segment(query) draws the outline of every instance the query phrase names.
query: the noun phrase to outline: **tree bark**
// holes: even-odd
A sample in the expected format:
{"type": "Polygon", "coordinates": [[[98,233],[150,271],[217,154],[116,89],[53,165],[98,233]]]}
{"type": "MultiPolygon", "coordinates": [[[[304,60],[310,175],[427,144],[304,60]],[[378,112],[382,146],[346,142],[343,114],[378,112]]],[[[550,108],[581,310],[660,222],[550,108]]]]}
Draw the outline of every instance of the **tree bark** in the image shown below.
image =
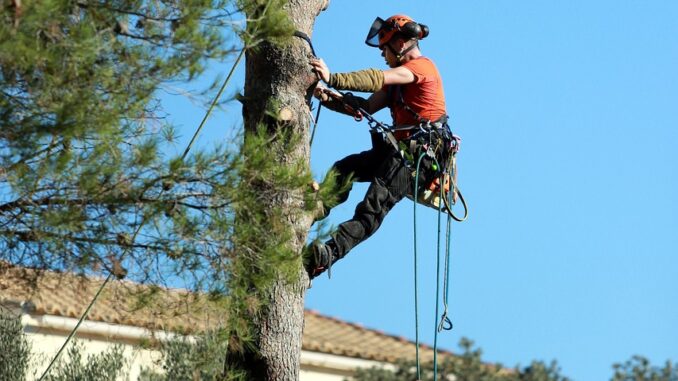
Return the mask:
{"type": "MultiPolygon", "coordinates": [[[[310,124],[309,102],[316,79],[309,66],[310,47],[303,39],[296,38],[289,44],[281,46],[264,43],[254,50],[248,50],[246,57],[246,75],[243,102],[243,114],[246,132],[254,132],[264,123],[271,137],[270,150],[271,160],[290,167],[297,163],[302,162],[308,165],[310,159],[309,134],[308,128],[310,124]],[[279,107],[277,117],[273,117],[268,113],[271,103],[279,107]]],[[[300,359],[304,318],[304,299],[308,283],[308,276],[300,265],[298,281],[292,283],[279,276],[271,289],[266,291],[266,306],[253,318],[256,335],[256,353],[246,352],[244,362],[247,369],[247,379],[272,381],[295,380],[299,378],[300,359]]],[[[266,192],[269,196],[262,198],[267,210],[283,210],[284,222],[295,232],[288,248],[297,253],[302,253],[312,220],[311,214],[298,212],[303,209],[303,189],[270,189],[266,192]]],[[[285,8],[298,31],[311,35],[315,18],[328,4],[328,0],[290,0],[285,8]]]]}

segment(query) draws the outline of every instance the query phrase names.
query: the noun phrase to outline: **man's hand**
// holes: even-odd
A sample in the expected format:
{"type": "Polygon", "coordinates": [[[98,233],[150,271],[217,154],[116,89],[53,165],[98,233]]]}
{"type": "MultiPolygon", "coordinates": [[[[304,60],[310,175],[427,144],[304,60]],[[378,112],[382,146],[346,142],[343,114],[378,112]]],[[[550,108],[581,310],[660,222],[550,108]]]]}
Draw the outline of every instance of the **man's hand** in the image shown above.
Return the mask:
{"type": "Polygon", "coordinates": [[[351,93],[349,92],[344,94],[343,99],[344,104],[348,106],[353,110],[357,111],[361,108],[365,108],[367,104],[367,101],[363,98],[355,96],[351,93]]]}
{"type": "Polygon", "coordinates": [[[314,97],[322,102],[327,102],[329,99],[329,94],[326,93],[329,91],[321,82],[318,82],[315,89],[313,93],[314,97]]]}
{"type": "Polygon", "coordinates": [[[319,82],[314,90],[313,96],[323,102],[327,102],[333,99],[337,100],[342,101],[342,96],[339,94],[329,89],[319,82]]]}
{"type": "Polygon", "coordinates": [[[322,59],[318,58],[311,58],[310,63],[313,68],[313,71],[318,74],[319,78],[327,83],[330,79],[330,71],[328,67],[322,59]]]}

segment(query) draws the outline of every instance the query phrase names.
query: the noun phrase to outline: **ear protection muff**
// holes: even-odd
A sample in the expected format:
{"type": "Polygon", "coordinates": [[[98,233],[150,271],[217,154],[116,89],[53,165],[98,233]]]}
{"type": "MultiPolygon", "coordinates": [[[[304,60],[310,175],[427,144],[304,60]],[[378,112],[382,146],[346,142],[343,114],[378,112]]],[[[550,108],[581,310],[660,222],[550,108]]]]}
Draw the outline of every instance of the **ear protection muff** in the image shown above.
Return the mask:
{"type": "Polygon", "coordinates": [[[408,38],[412,38],[423,39],[429,35],[429,30],[428,26],[412,21],[410,21],[399,27],[398,27],[396,23],[396,27],[399,31],[403,35],[408,38]]]}

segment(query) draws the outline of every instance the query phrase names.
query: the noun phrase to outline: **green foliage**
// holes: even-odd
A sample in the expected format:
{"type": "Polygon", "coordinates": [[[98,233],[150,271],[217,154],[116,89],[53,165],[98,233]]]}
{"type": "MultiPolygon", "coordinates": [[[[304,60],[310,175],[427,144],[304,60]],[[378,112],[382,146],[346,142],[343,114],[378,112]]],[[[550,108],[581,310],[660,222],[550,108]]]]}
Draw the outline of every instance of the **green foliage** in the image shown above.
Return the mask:
{"type": "MultiPolygon", "coordinates": [[[[44,379],[48,381],[113,381],[125,376],[124,369],[126,365],[122,348],[117,346],[95,355],[89,355],[83,362],[83,343],[74,341],[69,348],[65,357],[58,360],[49,374],[44,379]]],[[[0,381],[23,381],[27,379],[29,367],[34,363],[35,357],[31,352],[32,348],[25,334],[19,318],[6,311],[0,311],[0,381]]]]}
{"type": "Polygon", "coordinates": [[[614,374],[611,381],[678,381],[678,363],[672,363],[668,360],[663,367],[653,366],[647,358],[640,356],[633,356],[631,359],[621,364],[613,364],[614,374]]]}
{"type": "Polygon", "coordinates": [[[294,26],[283,7],[287,2],[287,0],[237,0],[239,7],[243,13],[247,15],[249,21],[260,21],[258,22],[248,22],[247,27],[240,35],[246,45],[255,48],[264,41],[276,44],[282,44],[288,42],[292,36],[295,30],[294,26]]]}
{"type": "Polygon", "coordinates": [[[4,310],[0,310],[0,380],[5,381],[22,381],[26,379],[27,372],[31,357],[31,347],[26,338],[21,324],[19,318],[4,310]]]}
{"type": "MultiPolygon", "coordinates": [[[[242,348],[254,345],[252,318],[264,309],[272,283],[279,279],[294,280],[299,276],[300,258],[289,245],[298,235],[286,222],[315,208],[307,188],[312,179],[306,162],[282,163],[276,161],[303,143],[293,135],[271,136],[264,131],[245,136],[241,145],[228,143],[210,150],[194,149],[189,157],[169,157],[168,145],[175,137],[173,126],[167,125],[157,97],[159,86],[172,81],[188,80],[200,75],[209,59],[222,59],[234,50],[225,46],[230,36],[238,36],[246,49],[254,49],[262,43],[285,44],[295,30],[284,8],[286,0],[119,0],[115,1],[13,0],[0,7],[0,258],[13,264],[44,269],[113,274],[146,283],[181,285],[213,295],[229,290],[229,337],[237,337],[242,348]],[[287,199],[294,207],[266,208],[272,201],[287,199]],[[245,28],[237,28],[241,15],[247,16],[245,28]]],[[[78,361],[60,368],[76,376],[78,361]]],[[[153,294],[140,295],[139,304],[150,303],[153,294]]]]}
{"type": "Polygon", "coordinates": [[[226,343],[220,332],[209,332],[202,335],[196,336],[193,341],[184,337],[161,344],[160,349],[162,356],[160,363],[163,372],[155,372],[151,369],[143,369],[139,381],[205,380],[219,380],[223,372],[223,364],[226,353],[226,343]]]}
{"type": "Polygon", "coordinates": [[[179,239],[202,229],[207,222],[202,211],[229,202],[212,197],[215,189],[227,185],[211,178],[228,170],[232,157],[221,150],[201,154],[199,158],[173,159],[171,167],[163,153],[172,128],[162,122],[163,115],[154,94],[163,82],[192,77],[200,73],[206,60],[226,56],[224,26],[230,25],[232,15],[224,9],[235,8],[232,0],[196,0],[164,1],[126,0],[111,2],[56,0],[25,0],[0,7],[0,194],[0,250],[3,259],[15,264],[48,269],[78,268],[89,272],[113,270],[124,262],[137,264],[137,280],[158,280],[161,274],[146,271],[171,256],[177,260],[175,270],[197,267],[195,255],[214,258],[219,250],[222,232],[192,235],[189,239],[179,239]]]}
{"type": "MultiPolygon", "coordinates": [[[[452,358],[448,358],[438,364],[437,375],[437,380],[478,381],[568,381],[569,379],[561,375],[559,367],[554,361],[549,365],[536,361],[528,367],[521,369],[517,368],[513,369],[505,368],[498,364],[489,364],[482,361],[482,350],[473,348],[473,343],[466,339],[461,339],[460,346],[462,353],[452,358]]],[[[359,370],[354,378],[355,381],[410,381],[416,378],[416,365],[409,360],[398,364],[394,371],[377,368],[359,370]]],[[[422,364],[421,381],[434,380],[433,364],[422,364]]]]}
{"type": "Polygon", "coordinates": [[[245,352],[253,350],[257,341],[256,330],[257,319],[264,312],[271,297],[272,287],[279,279],[293,285],[300,275],[301,258],[292,248],[290,243],[296,239],[295,227],[288,221],[299,220],[302,214],[310,212],[316,205],[310,203],[312,191],[309,185],[313,180],[307,163],[299,161],[282,165],[273,158],[290,156],[289,152],[299,144],[299,137],[287,132],[281,132],[271,135],[264,125],[257,130],[246,134],[237,171],[240,175],[238,193],[234,195],[233,206],[235,224],[232,237],[234,249],[238,254],[231,260],[227,285],[229,300],[229,350],[236,352],[245,352]]]}
{"type": "Polygon", "coordinates": [[[65,358],[58,360],[55,366],[45,378],[48,381],[114,381],[118,379],[126,377],[125,372],[126,362],[122,348],[118,346],[113,347],[98,354],[92,355],[88,355],[84,360],[83,355],[83,343],[75,341],[69,347],[65,358]]]}
{"type": "MultiPolygon", "coordinates": [[[[239,36],[248,50],[264,41],[281,42],[294,31],[283,9],[285,1],[195,0],[124,0],[113,2],[54,0],[22,0],[0,6],[0,234],[0,258],[14,264],[45,269],[73,269],[89,273],[114,271],[116,275],[159,284],[181,281],[194,290],[224,290],[225,270],[233,253],[234,212],[231,207],[239,195],[241,159],[237,148],[193,149],[191,157],[167,157],[168,145],[175,137],[173,126],[166,124],[156,96],[159,86],[170,81],[189,79],[201,73],[207,60],[226,57],[232,50],[225,47],[229,37],[239,36]],[[248,15],[246,30],[236,27],[244,13],[248,15]]],[[[239,146],[225,142],[224,147],[239,146]]]]}

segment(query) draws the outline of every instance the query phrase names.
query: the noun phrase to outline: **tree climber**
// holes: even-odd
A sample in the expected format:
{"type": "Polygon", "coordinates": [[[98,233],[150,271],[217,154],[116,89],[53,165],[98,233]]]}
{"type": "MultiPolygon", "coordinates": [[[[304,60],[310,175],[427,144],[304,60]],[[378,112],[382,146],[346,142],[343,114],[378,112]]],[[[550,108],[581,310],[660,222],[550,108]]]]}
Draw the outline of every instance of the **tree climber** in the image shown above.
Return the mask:
{"type": "MultiPolygon", "coordinates": [[[[419,48],[419,40],[425,38],[429,32],[428,27],[404,15],[396,15],[384,20],[377,18],[372,26],[365,43],[379,48],[390,70],[370,69],[347,73],[332,73],[322,59],[311,59],[310,64],[321,79],[337,90],[359,91],[373,93],[366,99],[347,93],[343,97],[327,96],[330,92],[319,84],[315,94],[328,109],[351,115],[357,110],[362,109],[372,114],[386,107],[390,108],[393,121],[393,135],[400,149],[379,133],[372,132],[372,149],[348,156],[336,162],[333,167],[338,185],[355,182],[371,182],[363,201],[357,205],[353,218],[339,225],[338,230],[328,242],[313,244],[305,264],[311,279],[329,268],[333,263],[342,258],[354,247],[374,233],[393,206],[411,192],[415,180],[411,164],[406,161],[401,149],[405,151],[423,147],[430,154],[422,165],[424,169],[420,174],[419,183],[425,186],[440,174],[432,163],[435,156],[440,161],[446,155],[450,145],[451,133],[448,126],[442,80],[436,67],[431,60],[423,56],[419,48]]],[[[339,203],[346,201],[351,187],[339,194],[339,203]]]]}

